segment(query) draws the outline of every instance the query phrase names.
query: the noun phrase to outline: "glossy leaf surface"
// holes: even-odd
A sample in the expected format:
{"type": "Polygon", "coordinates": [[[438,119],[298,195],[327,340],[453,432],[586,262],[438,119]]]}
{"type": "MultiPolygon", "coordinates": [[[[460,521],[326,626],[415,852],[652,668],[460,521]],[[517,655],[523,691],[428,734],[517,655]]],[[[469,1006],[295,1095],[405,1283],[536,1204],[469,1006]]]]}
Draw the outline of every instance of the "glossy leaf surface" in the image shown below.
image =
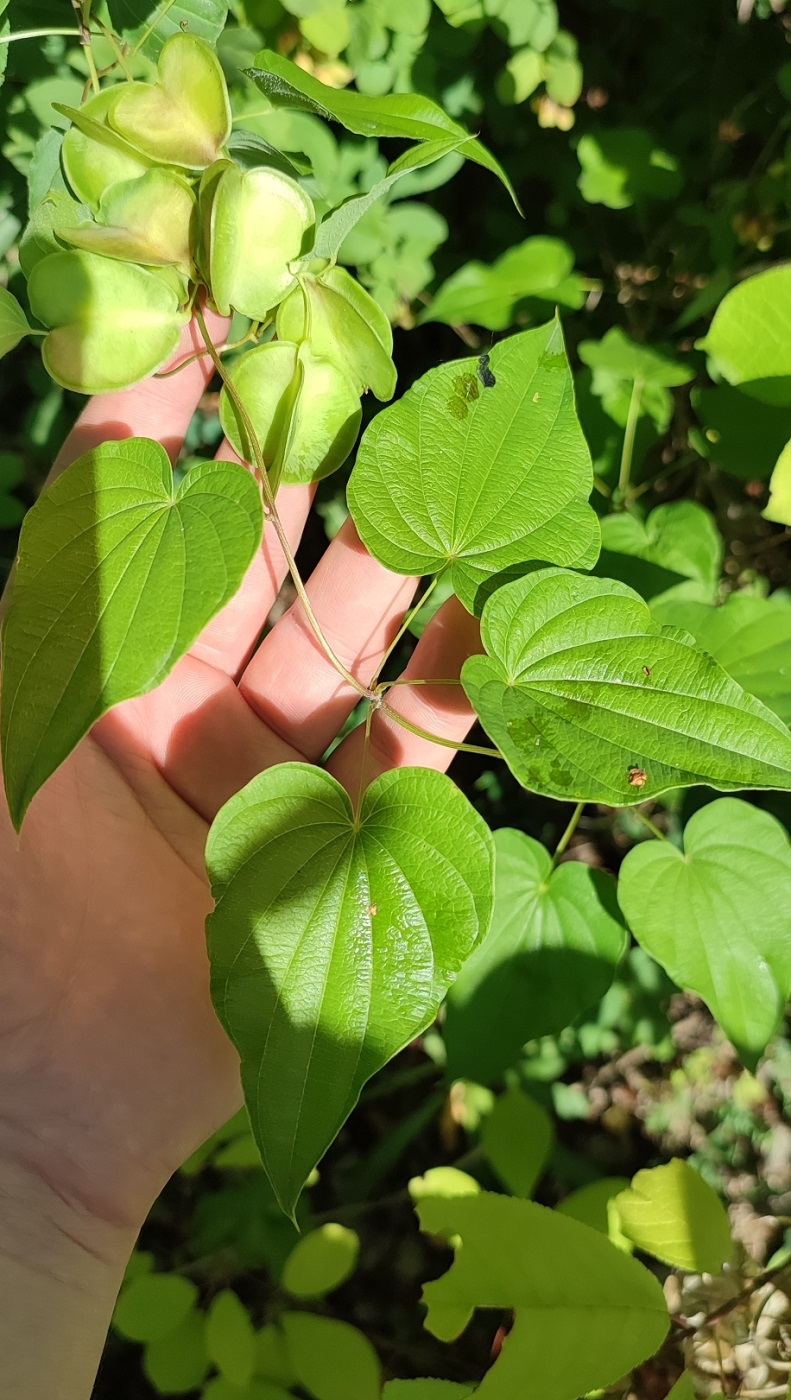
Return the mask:
{"type": "Polygon", "coordinates": [[[587,501],[592,479],[589,453],[575,414],[572,381],[559,324],[552,322],[499,343],[491,352],[489,366],[495,385],[484,386],[476,359],[456,361],[431,370],[394,405],[375,417],[362,439],[347,496],[359,533],[371,553],[390,569],[408,575],[433,574],[449,565],[454,589],[469,611],[479,610],[488,589],[503,578],[523,571],[527,562],[539,560],[582,565],[594,562],[598,549],[598,524],[587,501]]]}
{"type": "Polygon", "coordinates": [[[727,1212],[717,1193],[690,1164],[678,1157],[662,1166],[638,1171],[629,1188],[617,1195],[616,1204],[622,1228],[635,1245],[671,1265],[695,1272],[719,1273],[733,1255],[733,1245],[727,1212]]]}
{"type": "Polygon", "coordinates": [[[307,765],[286,763],[259,776],[225,806],[213,825],[206,856],[217,907],[208,924],[213,1000],[221,1020],[239,1050],[248,1109],[267,1173],[284,1209],[291,1214],[307,1176],[348,1116],[366,1080],[433,1019],[448,985],[489,924],[492,896],[492,839],[486,826],[450,779],[429,770],[406,769],[381,775],[367,790],[356,822],[348,795],[328,773],[307,765]]]}
{"type": "Polygon", "coordinates": [[[305,110],[331,121],[336,121],[357,135],[383,137],[389,136],[418,141],[436,141],[447,137],[459,142],[459,153],[496,174],[508,190],[518,208],[518,203],[510,181],[500,165],[487,149],[430,99],[416,93],[393,93],[386,96],[370,96],[363,93],[326,86],[287,59],[269,49],[258,54],[248,75],[275,106],[305,110]]]}
{"type": "Polygon", "coordinates": [[[4,775],[11,816],[18,827],[31,798],[101,715],[120,701],[149,691],[161,681],[209,621],[235,593],[258,546],[262,531],[262,509],[258,489],[248,471],[232,463],[212,462],[193,469],[176,490],[165,449],[148,439],[129,439],[120,443],[108,442],[81,457],[47,488],[25,519],[11,603],[3,627],[1,738],[4,775]]]}
{"type": "Polygon", "coordinates": [[[629,852],[620,870],[618,898],[636,938],[679,986],[702,997],[748,1066],[753,1068],[780,1023],[791,991],[791,845],[786,831],[774,817],[736,799],[722,799],[705,806],[690,819],[684,832],[684,855],[668,843],[647,842],[629,852]]]}
{"type": "Polygon", "coordinates": [[[746,787],[791,788],[791,734],[775,715],[742,689],[681,630],[659,627],[638,594],[616,582],[543,569],[499,590],[483,610],[482,637],[488,656],[469,658],[462,672],[463,685],[487,732],[498,745],[516,777],[529,789],[561,798],[630,805],[675,787],[704,783],[725,791],[746,787]]]}
{"type": "Polygon", "coordinates": [[[31,308],[35,316],[51,330],[43,343],[42,356],[48,372],[58,383],[82,393],[101,393],[131,385],[160,368],[176,348],[186,319],[173,284],[158,272],[76,249],[47,255],[33,267],[28,285],[31,308]]]}
{"type": "Polygon", "coordinates": [[[486,1083],[496,1080],[516,1061],[526,1041],[563,1030],[606,993],[626,945],[626,934],[616,901],[614,883],[609,875],[576,861],[566,861],[553,870],[551,856],[544,846],[521,832],[503,827],[495,833],[495,902],[490,932],[466,963],[448,995],[444,1033],[450,1075],[486,1083]]]}
{"type": "Polygon", "coordinates": [[[422,1230],[462,1239],[449,1272],[424,1287],[428,1330],[443,1341],[453,1340],[464,1330],[476,1308],[514,1308],[516,1317],[506,1345],[474,1394],[486,1400],[569,1400],[617,1380],[658,1349],[669,1327],[669,1316],[660,1285],[647,1269],[615,1247],[598,1232],[532,1202],[484,1193],[447,1200],[424,1198],[416,1206],[422,1230]]]}

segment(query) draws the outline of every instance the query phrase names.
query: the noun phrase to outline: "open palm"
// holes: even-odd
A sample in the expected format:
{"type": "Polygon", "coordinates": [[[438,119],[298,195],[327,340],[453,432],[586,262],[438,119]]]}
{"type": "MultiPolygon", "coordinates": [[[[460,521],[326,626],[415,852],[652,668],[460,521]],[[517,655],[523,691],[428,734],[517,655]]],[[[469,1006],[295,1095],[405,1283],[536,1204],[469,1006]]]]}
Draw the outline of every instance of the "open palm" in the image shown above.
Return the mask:
{"type": "MultiPolygon", "coordinates": [[[[3,804],[0,813],[0,1156],[15,1159],[88,1212],[134,1228],[173,1169],[239,1105],[238,1058],[213,1015],[203,925],[211,903],[202,857],[209,824],[222,804],[255,774],[277,762],[297,758],[318,762],[343,725],[358,698],[320,650],[297,603],[256,646],[287,569],[270,528],[240,591],[158,690],[107,715],[36,798],[18,839],[3,804]]],[[[307,585],[311,602],[330,644],[353,673],[365,681],[373,674],[414,591],[414,583],[386,572],[370,558],[347,521],[307,585]]],[[[177,375],[91,401],[55,464],[59,468],[104,439],[140,435],[158,438],[175,458],[209,372],[203,359],[177,375]]],[[[477,644],[477,626],[454,601],[436,616],[409,665],[414,676],[451,678],[477,644]]],[[[458,687],[394,690],[393,706],[415,724],[460,741],[473,718],[458,687]]],[[[452,752],[415,737],[382,714],[376,714],[366,765],[366,780],[399,763],[445,768],[452,752]]],[[[283,489],[278,505],[293,547],[298,540],[311,503],[308,488],[283,489]]],[[[357,730],[334,751],[329,767],[350,788],[360,779],[361,735],[357,730]]],[[[218,456],[234,457],[226,443],[218,456]]]]}

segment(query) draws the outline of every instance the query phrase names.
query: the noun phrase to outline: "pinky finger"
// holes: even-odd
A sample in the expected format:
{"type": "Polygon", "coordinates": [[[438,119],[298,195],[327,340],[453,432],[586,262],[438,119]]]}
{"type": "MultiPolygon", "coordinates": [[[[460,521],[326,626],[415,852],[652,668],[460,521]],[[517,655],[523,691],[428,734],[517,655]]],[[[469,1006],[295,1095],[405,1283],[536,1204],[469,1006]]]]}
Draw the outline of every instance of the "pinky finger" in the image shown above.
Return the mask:
{"type": "MultiPolygon", "coordinates": [[[[397,684],[386,692],[386,706],[374,713],[365,760],[364,782],[368,784],[385,771],[400,766],[420,766],[445,771],[454,757],[454,746],[463,742],[476,718],[459,683],[430,684],[431,681],[457,682],[466,658],[481,651],[478,621],[469,615],[456,599],[450,599],[437,613],[418,644],[402,677],[402,681],[428,681],[421,685],[397,684]],[[436,736],[445,743],[437,743],[412,733],[387,711],[394,711],[409,724],[436,736]]],[[[365,746],[364,728],[360,725],[336,750],[329,763],[329,769],[348,790],[354,792],[359,784],[365,746]]]]}

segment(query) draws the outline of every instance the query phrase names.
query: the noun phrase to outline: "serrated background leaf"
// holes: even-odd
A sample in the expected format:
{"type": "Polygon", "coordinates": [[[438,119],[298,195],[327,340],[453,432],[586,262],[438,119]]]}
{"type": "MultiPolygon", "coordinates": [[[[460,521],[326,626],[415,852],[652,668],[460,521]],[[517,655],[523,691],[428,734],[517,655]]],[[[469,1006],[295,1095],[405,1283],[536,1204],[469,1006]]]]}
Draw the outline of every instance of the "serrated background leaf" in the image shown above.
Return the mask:
{"type": "Polygon", "coordinates": [[[395,404],[376,416],[362,438],[348,493],[351,512],[365,545],[387,568],[409,575],[433,574],[449,566],[455,591],[469,611],[480,610],[482,598],[497,578],[537,560],[569,564],[594,562],[598,547],[598,523],[587,501],[592,481],[589,453],[575,414],[572,380],[558,322],[552,322],[497,344],[488,361],[496,383],[488,388],[481,383],[477,358],[452,362],[430,371],[395,404]]]}
{"type": "Polygon", "coordinates": [[[515,1062],[526,1041],[563,1030],[607,991],[626,945],[626,934],[616,901],[614,881],[608,875],[576,861],[566,861],[554,870],[547,848],[522,832],[506,828],[495,832],[495,899],[491,930],[469,959],[448,994],[444,1030],[450,1077],[494,1082],[515,1062]]]}
{"type": "Polygon", "coordinates": [[[667,842],[642,844],[628,853],[619,872],[618,899],[636,938],[679,986],[701,996],[751,1069],[781,1021],[791,990],[791,845],[787,832],[773,816],[737,799],[721,799],[704,807],[689,820],[684,833],[685,855],[667,842]]]}
{"type": "Polygon", "coordinates": [[[207,925],[216,1011],[242,1056],[242,1078],[251,1119],[266,1171],[285,1211],[292,1213],[305,1180],[348,1116],[366,1080],[432,1020],[448,985],[488,925],[491,911],[493,848],[489,830],[450,779],[429,770],[404,769],[383,775],[368,788],[356,823],[347,794],[328,773],[308,765],[289,762],[259,776],[225,806],[214,823],[207,848],[207,862],[217,906],[207,925]]]}
{"type": "Polygon", "coordinates": [[[22,530],[17,571],[2,634],[2,707],[0,713],[3,771],[11,815],[18,826],[32,797],[102,714],[121,701],[149,691],[159,683],[238,588],[261,540],[263,521],[260,493],[253,477],[237,464],[211,461],[191,471],[176,491],[168,456],[159,444],[140,437],[118,443],[108,442],[81,457],[52,483],[27,515],[22,530]]]}
{"type": "Polygon", "coordinates": [[[531,790],[566,799],[630,805],[676,787],[705,783],[725,791],[744,787],[791,789],[791,734],[773,713],[741,689],[707,654],[696,649],[689,634],[657,625],[640,596],[619,583],[546,569],[499,589],[482,614],[482,638],[489,656],[470,658],[463,667],[462,682],[473,706],[517,778],[531,790]]]}

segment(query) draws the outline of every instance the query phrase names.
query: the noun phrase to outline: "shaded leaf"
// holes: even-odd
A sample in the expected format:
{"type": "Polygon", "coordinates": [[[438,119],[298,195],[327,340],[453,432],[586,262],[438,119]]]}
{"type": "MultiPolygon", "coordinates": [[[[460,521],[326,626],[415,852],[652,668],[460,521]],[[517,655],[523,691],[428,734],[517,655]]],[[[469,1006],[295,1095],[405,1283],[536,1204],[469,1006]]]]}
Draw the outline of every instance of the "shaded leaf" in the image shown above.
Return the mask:
{"type": "Polygon", "coordinates": [[[295,1297],[310,1299],[322,1297],[339,1287],[355,1271],[361,1243],[356,1232],[337,1223],[330,1222],[312,1231],[300,1239],[286,1262],[281,1280],[283,1288],[295,1297]]]}
{"type": "Polygon", "coordinates": [[[791,845],[785,829],[773,816],[737,799],[722,799],[705,806],[690,819],[684,832],[684,854],[668,843],[644,843],[628,853],[619,874],[618,897],[636,939],[679,986],[702,997],[751,1070],[780,1024],[791,990],[791,845]]]}
{"type": "Polygon", "coordinates": [[[481,629],[487,657],[472,657],[463,665],[462,680],[471,702],[517,778],[529,789],[562,798],[629,806],[676,787],[705,783],[720,789],[791,787],[791,734],[775,715],[742,689],[681,630],[659,627],[638,594],[618,583],[547,568],[500,589],[486,604],[481,629]]]}
{"type": "Polygon", "coordinates": [[[690,437],[698,451],[715,466],[745,480],[766,480],[770,475],[784,446],[791,437],[791,408],[771,406],[757,401],[740,390],[723,383],[713,388],[696,388],[692,390],[691,401],[702,427],[701,431],[692,430],[690,437]]]}
{"type": "Polygon", "coordinates": [[[381,1370],[376,1352],[366,1337],[356,1328],[340,1320],[307,1313],[285,1313],[281,1319],[290,1357],[299,1382],[315,1400],[347,1400],[353,1395],[355,1400],[379,1400],[381,1393],[381,1370]]]}
{"type": "Polygon", "coordinates": [[[237,1295],[230,1289],[224,1289],[213,1297],[206,1316],[205,1333],[206,1348],[209,1358],[228,1381],[239,1387],[247,1386],[252,1377],[256,1359],[256,1343],[255,1334],[249,1314],[237,1295]]]}
{"type": "Polygon", "coordinates": [[[10,352],[31,330],[26,315],[16,298],[4,287],[0,286],[0,357],[10,352]]]}
{"type": "Polygon", "coordinates": [[[711,603],[715,601],[720,580],[723,554],[723,541],[715,519],[709,511],[695,501],[677,501],[656,507],[644,522],[630,512],[608,515],[602,522],[602,554],[594,569],[598,576],[618,579],[632,587],[647,600],[687,600],[711,603]],[[651,569],[633,569],[631,559],[646,561],[651,569]]]}
{"type": "Polygon", "coordinates": [[[108,442],[84,455],[50,484],[24,521],[14,588],[3,628],[1,737],[3,769],[11,816],[18,827],[33,796],[102,714],[121,701],[147,692],[160,683],[214,615],[237,591],[262,535],[262,509],[257,484],[241,465],[211,461],[193,469],[175,490],[168,456],[158,443],[135,437],[120,443],[108,442]]]}
{"type": "Polygon", "coordinates": [[[527,1094],[517,1089],[509,1089],[495,1100],[491,1113],[484,1118],[481,1131],[481,1140],[484,1151],[494,1169],[511,1194],[518,1197],[530,1198],[546,1164],[554,1142],[554,1131],[551,1119],[545,1109],[527,1094]]]}
{"type": "Polygon", "coordinates": [[[607,1235],[612,1243],[631,1252],[633,1248],[632,1242],[622,1232],[616,1201],[616,1197],[630,1184],[627,1178],[619,1177],[605,1177],[581,1187],[563,1199],[557,1207],[560,1212],[607,1235]]]}
{"type": "Polygon", "coordinates": [[[347,793],[329,774],[308,765],[287,762],[259,776],[221,810],[209,837],[207,860],[217,906],[208,923],[213,998],[218,1014],[242,1056],[242,1078],[254,1131],[268,1175],[284,1209],[291,1214],[307,1176],[348,1116],[366,1080],[432,1020],[448,985],[489,923],[492,895],[492,843],[488,828],[453,783],[439,773],[411,768],[384,774],[367,789],[356,820],[347,793]]]}
{"type": "Polygon", "coordinates": [[[123,1288],[113,1315],[113,1326],[119,1333],[133,1341],[150,1342],[165,1336],[181,1324],[198,1300],[198,1289],[192,1281],[176,1274],[144,1273],[131,1281],[123,1288]]]}

